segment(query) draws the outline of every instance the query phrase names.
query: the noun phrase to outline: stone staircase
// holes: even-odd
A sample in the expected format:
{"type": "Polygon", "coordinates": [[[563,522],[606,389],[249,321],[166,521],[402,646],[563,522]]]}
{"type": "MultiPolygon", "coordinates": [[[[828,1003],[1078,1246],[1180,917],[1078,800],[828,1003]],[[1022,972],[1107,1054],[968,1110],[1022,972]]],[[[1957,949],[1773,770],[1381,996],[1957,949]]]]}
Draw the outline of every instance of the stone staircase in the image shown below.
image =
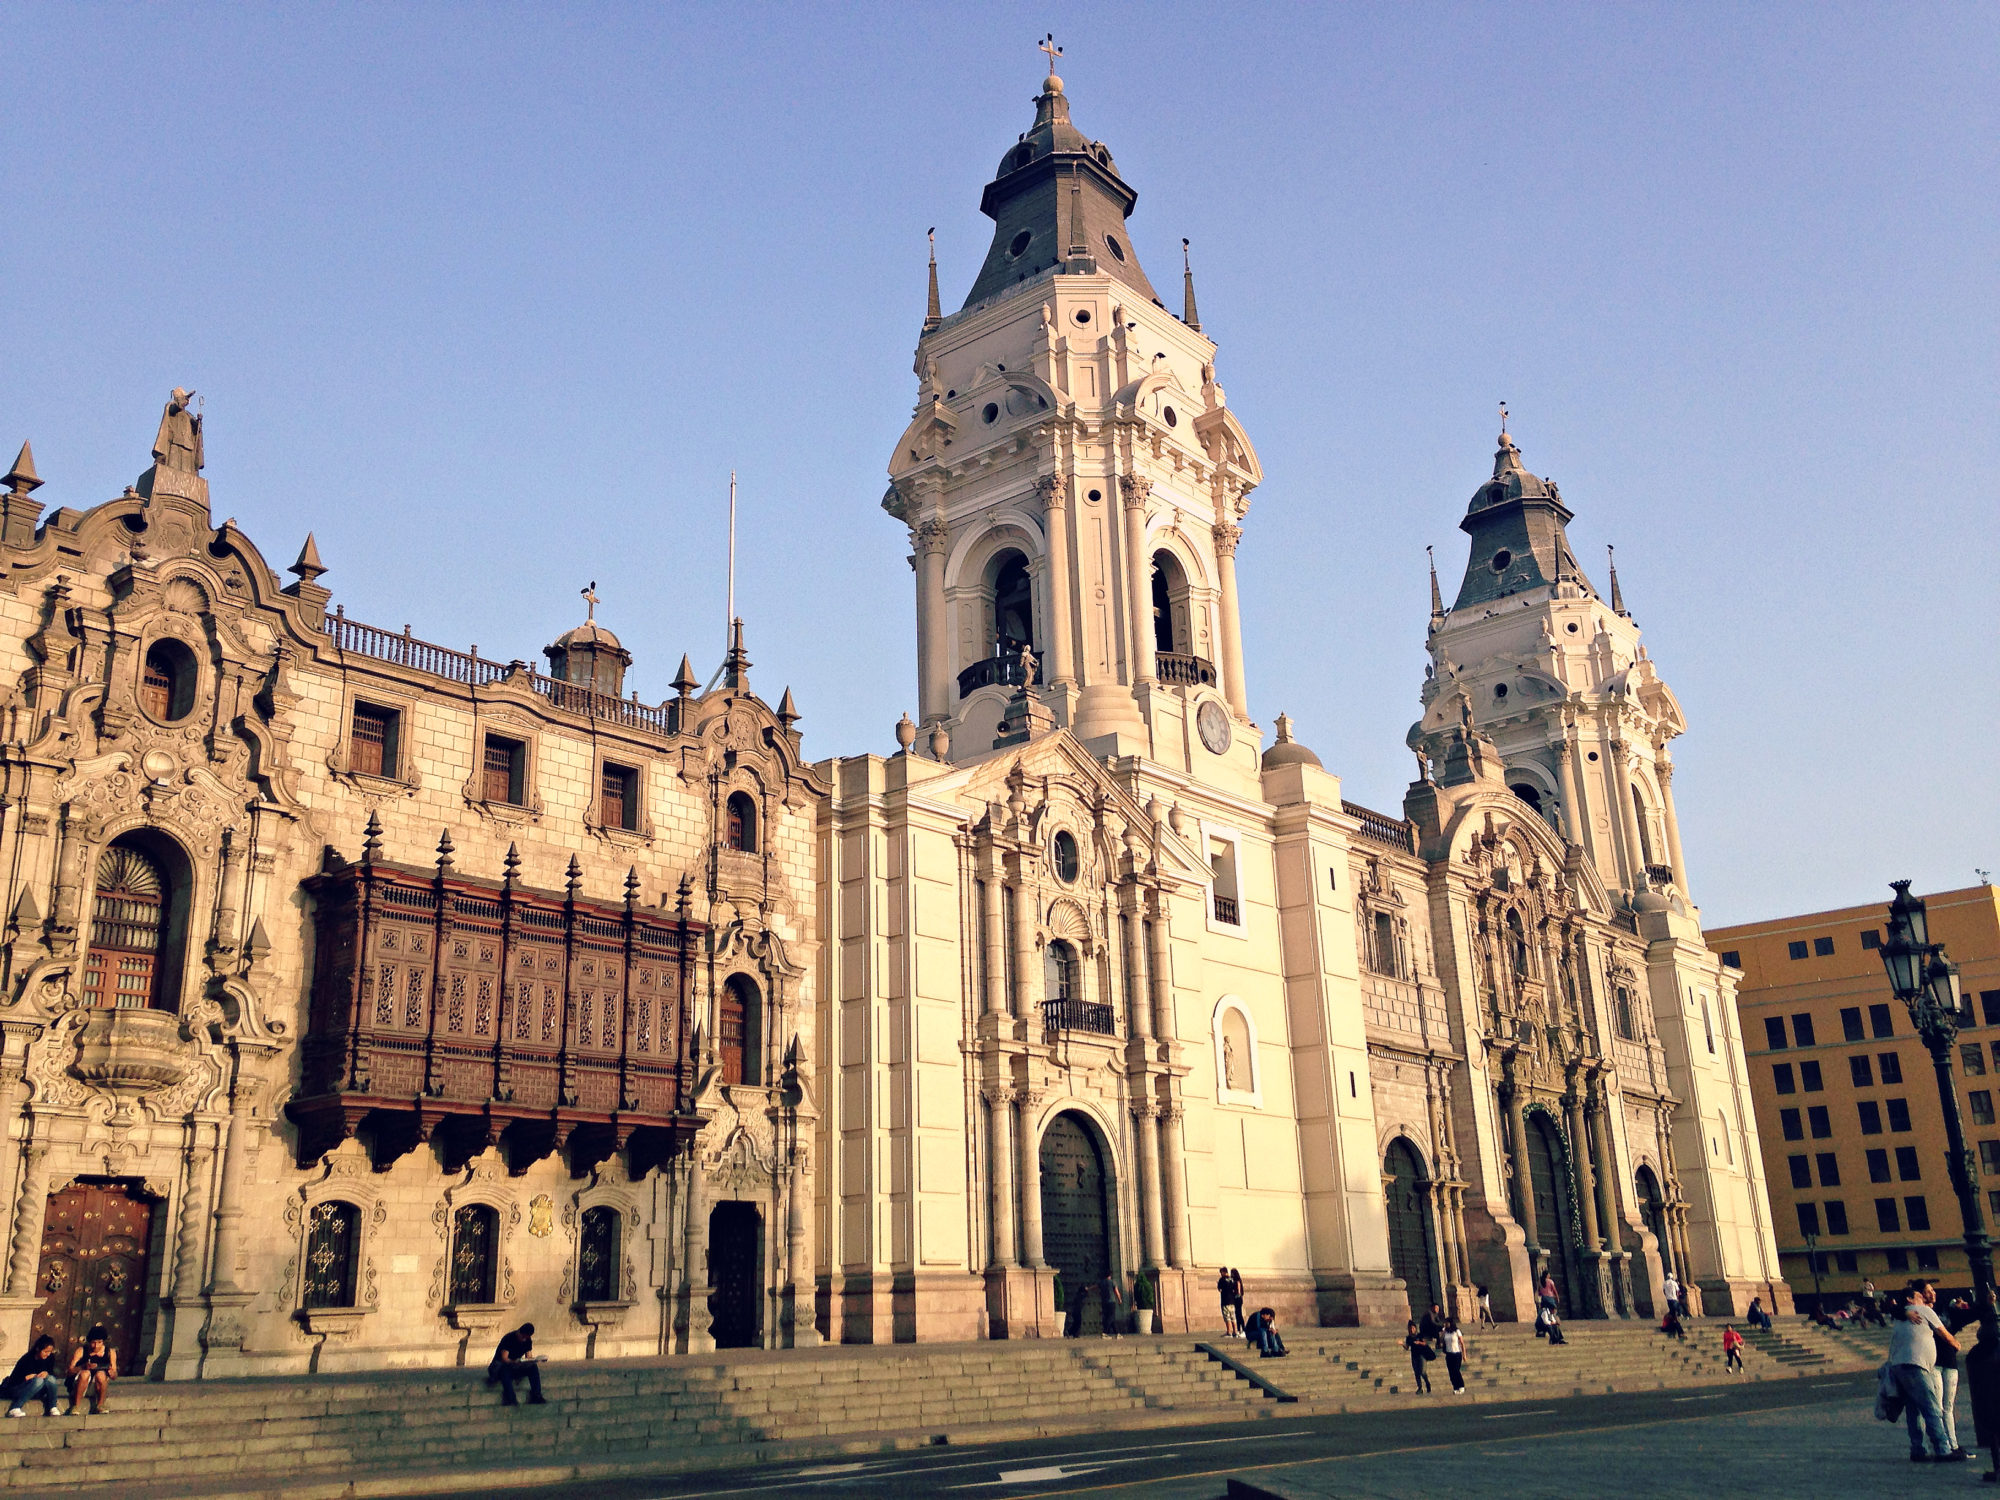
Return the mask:
{"type": "MultiPolygon", "coordinates": [[[[1214,1359],[1192,1337],[1062,1340],[790,1351],[737,1351],[711,1356],[546,1365],[549,1405],[505,1410],[478,1370],[431,1370],[199,1383],[120,1382],[104,1416],[0,1421],[0,1491],[74,1495],[115,1487],[120,1496],[280,1497],[293,1500],[420,1493],[827,1458],[928,1445],[1400,1406],[1435,1398],[1411,1395],[1408,1359],[1391,1331],[1310,1329],[1289,1333],[1290,1358],[1261,1361],[1236,1341],[1213,1339],[1214,1359]],[[1232,1362],[1277,1388],[1266,1391],[1231,1368],[1232,1362]]],[[[1516,1324],[1472,1334],[1466,1376],[1473,1400],[1498,1401],[1707,1384],[1723,1379],[1719,1324],[1701,1325],[1679,1346],[1644,1325],[1570,1324],[1570,1344],[1551,1350],[1516,1324]]],[[[1875,1366],[1881,1355],[1794,1322],[1746,1350],[1746,1378],[1773,1378],[1875,1366]]],[[[1451,1400],[1441,1359],[1430,1366],[1442,1400],[1451,1400]]]]}

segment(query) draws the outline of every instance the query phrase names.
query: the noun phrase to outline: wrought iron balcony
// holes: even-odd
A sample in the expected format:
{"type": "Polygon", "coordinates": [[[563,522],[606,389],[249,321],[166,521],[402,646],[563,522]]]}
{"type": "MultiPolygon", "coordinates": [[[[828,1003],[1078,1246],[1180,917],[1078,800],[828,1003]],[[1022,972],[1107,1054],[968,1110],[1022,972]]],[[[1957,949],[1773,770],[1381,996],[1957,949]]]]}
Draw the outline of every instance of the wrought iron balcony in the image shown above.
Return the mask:
{"type": "Polygon", "coordinates": [[[1111,1005],[1066,998],[1044,1000],[1042,1007],[1045,1024],[1048,1030],[1082,1032],[1103,1035],[1116,1035],[1114,1010],[1111,1005]]]}
{"type": "Polygon", "coordinates": [[[1644,868],[1649,882],[1656,888],[1662,887],[1673,883],[1673,872],[1670,865],[1648,863],[1644,868]]]}
{"type": "MultiPolygon", "coordinates": [[[[957,679],[959,696],[964,698],[981,688],[991,685],[1020,687],[1022,675],[1019,652],[985,658],[975,662],[959,674],[957,679]]],[[[1042,655],[1034,653],[1036,682],[1045,681],[1042,655]]]]}
{"type": "Polygon", "coordinates": [[[1241,926],[1240,910],[1237,899],[1216,894],[1213,898],[1213,908],[1215,920],[1220,923],[1235,926],[1241,926]]]}
{"type": "Polygon", "coordinates": [[[1218,682],[1214,665],[1207,660],[1190,654],[1167,652],[1155,652],[1157,679],[1165,684],[1191,686],[1213,686],[1218,682]]]}

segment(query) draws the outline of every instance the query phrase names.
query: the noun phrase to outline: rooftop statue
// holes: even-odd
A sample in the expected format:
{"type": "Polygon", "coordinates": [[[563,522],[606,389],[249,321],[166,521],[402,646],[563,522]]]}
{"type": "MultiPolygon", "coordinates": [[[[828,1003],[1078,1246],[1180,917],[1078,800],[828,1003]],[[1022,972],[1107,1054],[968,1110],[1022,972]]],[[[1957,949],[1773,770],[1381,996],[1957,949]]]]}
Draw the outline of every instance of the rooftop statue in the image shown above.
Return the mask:
{"type": "Polygon", "coordinates": [[[153,448],[153,455],[159,467],[195,474],[203,468],[202,417],[189,409],[194,392],[175,387],[165,408],[153,448]]]}

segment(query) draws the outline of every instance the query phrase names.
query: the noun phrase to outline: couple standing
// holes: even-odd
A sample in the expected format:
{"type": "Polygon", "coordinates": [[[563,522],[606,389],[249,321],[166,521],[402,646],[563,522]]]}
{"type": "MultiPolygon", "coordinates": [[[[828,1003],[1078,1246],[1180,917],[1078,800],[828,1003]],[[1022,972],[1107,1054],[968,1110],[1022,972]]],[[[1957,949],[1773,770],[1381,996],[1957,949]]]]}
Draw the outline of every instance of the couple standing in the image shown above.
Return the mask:
{"type": "Polygon", "coordinates": [[[1247,1332],[1244,1321],[1243,1307],[1245,1295],[1244,1284],[1239,1271],[1233,1268],[1223,1268],[1216,1283],[1225,1333],[1243,1337],[1247,1332]]]}

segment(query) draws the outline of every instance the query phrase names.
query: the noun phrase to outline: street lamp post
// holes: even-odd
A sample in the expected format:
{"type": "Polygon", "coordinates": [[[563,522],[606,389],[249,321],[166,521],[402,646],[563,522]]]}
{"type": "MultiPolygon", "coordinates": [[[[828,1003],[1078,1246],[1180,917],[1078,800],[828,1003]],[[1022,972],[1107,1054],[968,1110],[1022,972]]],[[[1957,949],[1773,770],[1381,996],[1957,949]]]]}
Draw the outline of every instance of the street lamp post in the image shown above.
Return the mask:
{"type": "Polygon", "coordinates": [[[1808,1233],[1804,1237],[1808,1252],[1809,1266],[1813,1277],[1814,1289],[1815,1311],[1823,1311],[1820,1264],[1817,1248],[1819,1238],[1816,1233],[1808,1233]]]}
{"type": "Polygon", "coordinates": [[[1896,895],[1889,908],[1889,929],[1881,953],[1892,990],[1908,1009],[1919,1037],[1932,1056],[1948,1137],[1948,1168],[1960,1206],[1966,1252],[1973,1281],[1975,1307],[1990,1308],[1994,1301],[1992,1251],[1974,1184],[1972,1161],[1966,1145],[1952,1068],[1951,1048],[1958,1034],[1961,999],[1957,966],[1945,958],[1942,945],[1930,943],[1925,902],[1909,893],[1910,880],[1891,882],[1896,895]]]}

